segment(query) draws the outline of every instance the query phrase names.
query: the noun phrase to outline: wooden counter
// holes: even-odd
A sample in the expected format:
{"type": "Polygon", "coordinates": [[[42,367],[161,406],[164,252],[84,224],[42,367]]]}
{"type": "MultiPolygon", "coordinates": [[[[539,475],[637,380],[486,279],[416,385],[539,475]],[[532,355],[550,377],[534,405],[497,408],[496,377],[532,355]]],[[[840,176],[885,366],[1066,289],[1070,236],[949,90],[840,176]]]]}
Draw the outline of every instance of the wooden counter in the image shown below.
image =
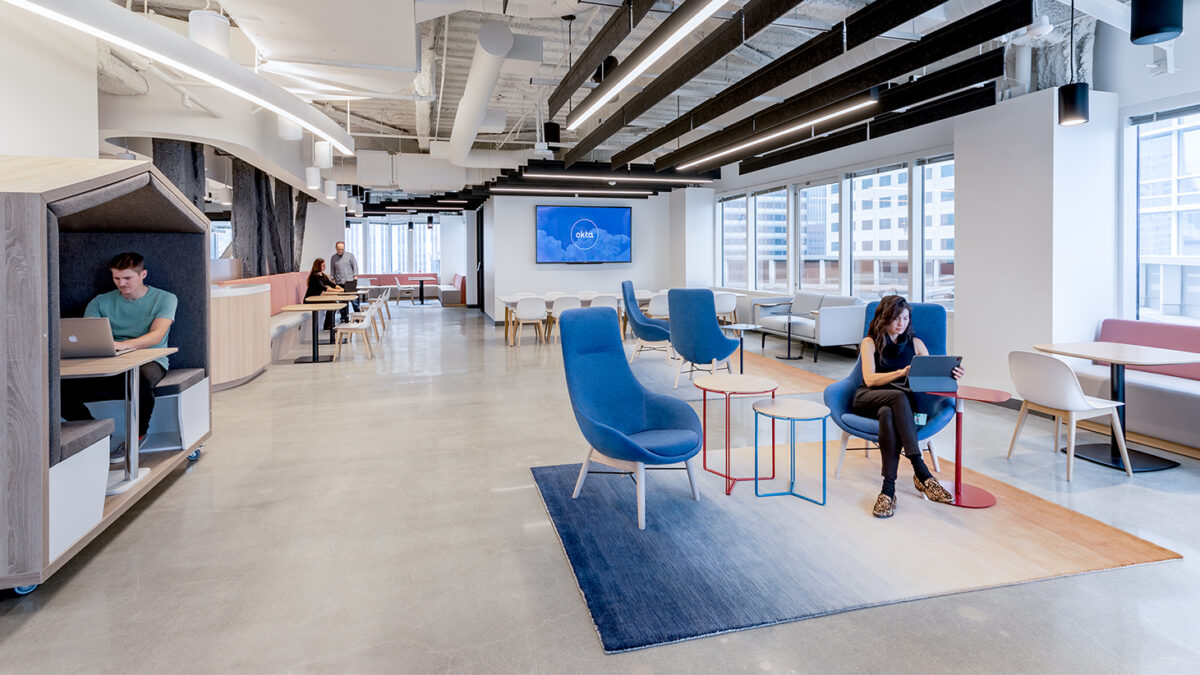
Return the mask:
{"type": "Polygon", "coordinates": [[[252,379],[265,370],[271,359],[270,340],[270,284],[240,286],[213,286],[210,290],[210,375],[212,391],[217,391],[237,386],[252,379]]]}

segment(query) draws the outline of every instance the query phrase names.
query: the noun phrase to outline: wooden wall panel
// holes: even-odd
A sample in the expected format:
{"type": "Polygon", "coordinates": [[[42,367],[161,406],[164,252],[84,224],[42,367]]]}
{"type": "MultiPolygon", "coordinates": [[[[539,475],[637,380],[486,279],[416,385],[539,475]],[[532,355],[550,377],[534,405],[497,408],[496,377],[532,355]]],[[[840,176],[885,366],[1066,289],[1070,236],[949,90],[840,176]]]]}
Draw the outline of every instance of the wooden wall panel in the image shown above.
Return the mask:
{"type": "Polygon", "coordinates": [[[219,389],[222,385],[246,379],[267,367],[271,359],[270,340],[270,291],[265,289],[253,293],[212,297],[210,301],[210,380],[213,387],[219,389]]]}

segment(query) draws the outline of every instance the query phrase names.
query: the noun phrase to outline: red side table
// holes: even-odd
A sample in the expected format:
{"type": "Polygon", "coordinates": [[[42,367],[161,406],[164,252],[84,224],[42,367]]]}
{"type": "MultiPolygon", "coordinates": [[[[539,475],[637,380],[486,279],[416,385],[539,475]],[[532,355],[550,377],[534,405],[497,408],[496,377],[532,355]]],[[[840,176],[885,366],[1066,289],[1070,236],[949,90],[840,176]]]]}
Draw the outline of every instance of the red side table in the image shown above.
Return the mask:
{"type": "Polygon", "coordinates": [[[976,486],[964,484],[961,478],[962,458],[962,423],[964,407],[964,401],[969,400],[992,403],[1001,403],[1010,399],[1010,394],[1000,390],[964,385],[959,385],[958,392],[931,392],[932,394],[956,399],[955,403],[956,419],[955,483],[953,492],[954,498],[951,505],[967,508],[987,508],[996,504],[996,497],[989,492],[976,486]]]}
{"type": "MultiPolygon", "coordinates": [[[[773,400],[778,385],[775,381],[762,377],[737,374],[712,374],[696,378],[692,384],[703,392],[702,417],[703,438],[702,443],[703,469],[725,479],[726,492],[728,496],[738,481],[754,481],[756,476],[734,477],[730,467],[731,438],[730,433],[730,398],[735,395],[740,396],[770,394],[773,400]],[[710,392],[722,394],[725,399],[725,464],[724,473],[708,467],[707,462],[707,396],[710,392]]],[[[772,463],[771,474],[764,479],[775,479],[775,423],[772,419],[772,463]]],[[[755,472],[757,474],[757,458],[755,472]]]]}

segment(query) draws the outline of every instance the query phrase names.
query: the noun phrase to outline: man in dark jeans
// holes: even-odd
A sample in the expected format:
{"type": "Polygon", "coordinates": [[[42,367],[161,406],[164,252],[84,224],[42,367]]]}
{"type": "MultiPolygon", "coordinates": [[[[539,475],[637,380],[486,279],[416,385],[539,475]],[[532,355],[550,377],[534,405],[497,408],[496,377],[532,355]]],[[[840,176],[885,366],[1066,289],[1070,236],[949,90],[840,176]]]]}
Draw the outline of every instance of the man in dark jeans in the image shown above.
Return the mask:
{"type": "MultiPolygon", "coordinates": [[[[346,291],[352,293],[357,291],[357,280],[358,271],[357,262],[354,254],[345,252],[345,241],[338,241],[335,245],[335,253],[330,259],[330,272],[335,283],[346,291]]],[[[355,312],[359,311],[360,307],[357,297],[350,302],[355,312]]],[[[349,307],[341,309],[343,321],[348,321],[349,307]]]]}
{"type": "MultiPolygon", "coordinates": [[[[110,261],[109,266],[116,290],[94,297],[86,307],[84,317],[103,317],[109,320],[116,349],[165,348],[177,306],[177,296],[166,291],[148,286],[143,282],[147,276],[143,258],[139,253],[128,252],[117,255],[110,261]]],[[[84,402],[124,398],[124,376],[103,378],[73,379],[62,380],[61,415],[65,420],[72,421],[94,419],[84,402]]],[[[145,439],[154,405],[154,388],[165,375],[168,367],[167,357],[163,357],[141,366],[139,370],[139,438],[145,439]]],[[[110,455],[111,462],[124,460],[124,445],[110,455]]]]}

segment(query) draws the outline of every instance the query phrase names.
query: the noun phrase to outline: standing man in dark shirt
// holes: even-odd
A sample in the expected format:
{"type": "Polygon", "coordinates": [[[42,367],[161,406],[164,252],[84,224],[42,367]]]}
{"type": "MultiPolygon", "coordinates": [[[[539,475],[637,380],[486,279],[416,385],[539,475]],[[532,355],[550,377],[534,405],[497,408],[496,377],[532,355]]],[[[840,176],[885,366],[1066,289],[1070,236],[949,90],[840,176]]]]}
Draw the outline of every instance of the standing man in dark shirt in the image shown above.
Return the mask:
{"type": "MultiPolygon", "coordinates": [[[[354,254],[345,251],[345,241],[338,241],[335,245],[335,253],[330,260],[331,275],[335,283],[348,292],[357,292],[357,284],[358,266],[354,254]]],[[[342,309],[342,322],[348,321],[349,307],[342,309]]],[[[356,297],[351,303],[356,313],[360,308],[359,301],[356,297]]]]}

